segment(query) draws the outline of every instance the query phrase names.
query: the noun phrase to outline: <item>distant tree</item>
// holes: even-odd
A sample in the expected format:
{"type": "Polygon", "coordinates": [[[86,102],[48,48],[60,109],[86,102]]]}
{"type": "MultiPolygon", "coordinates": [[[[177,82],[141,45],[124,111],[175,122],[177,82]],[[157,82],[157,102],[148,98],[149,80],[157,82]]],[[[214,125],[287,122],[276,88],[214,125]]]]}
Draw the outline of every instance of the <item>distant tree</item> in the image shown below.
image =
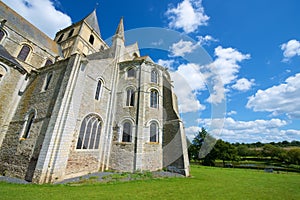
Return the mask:
{"type": "Polygon", "coordinates": [[[300,165],[300,148],[292,148],[294,149],[290,149],[287,154],[288,160],[288,162],[293,164],[300,165]]]}
{"type": "Polygon", "coordinates": [[[225,166],[225,161],[233,161],[238,160],[238,155],[237,150],[233,145],[228,142],[224,142],[223,140],[219,139],[214,147],[214,149],[216,152],[216,158],[222,160],[223,162],[223,166],[225,166]]]}
{"type": "Polygon", "coordinates": [[[237,150],[238,156],[242,157],[249,156],[250,155],[250,151],[248,147],[245,145],[239,145],[238,147],[237,145],[237,150]]]}
{"type": "Polygon", "coordinates": [[[271,159],[274,159],[276,156],[278,159],[280,152],[281,154],[281,150],[280,148],[275,146],[271,144],[265,144],[263,147],[262,151],[262,155],[266,157],[271,157],[271,159]]]}

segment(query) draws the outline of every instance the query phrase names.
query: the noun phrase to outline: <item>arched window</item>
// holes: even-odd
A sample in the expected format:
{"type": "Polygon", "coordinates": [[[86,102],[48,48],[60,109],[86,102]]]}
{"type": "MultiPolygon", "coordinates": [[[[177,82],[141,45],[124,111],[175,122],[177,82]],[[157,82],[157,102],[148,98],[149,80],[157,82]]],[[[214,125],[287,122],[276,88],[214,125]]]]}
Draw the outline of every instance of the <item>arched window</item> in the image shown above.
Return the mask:
{"type": "Polygon", "coordinates": [[[93,45],[94,43],[94,37],[95,36],[91,35],[90,34],[89,43],[93,45]]]}
{"type": "Polygon", "coordinates": [[[46,77],[43,90],[46,91],[49,87],[53,74],[52,72],[49,72],[46,77]]]}
{"type": "Polygon", "coordinates": [[[61,34],[58,40],[56,41],[58,42],[62,41],[64,34],[61,34]]]}
{"type": "Polygon", "coordinates": [[[136,70],[133,68],[131,68],[127,70],[127,77],[136,77],[136,70]]]}
{"type": "Polygon", "coordinates": [[[0,29],[0,42],[1,42],[5,35],[4,31],[0,29]]]}
{"type": "Polygon", "coordinates": [[[123,125],[122,138],[122,142],[131,142],[132,140],[132,127],[130,122],[125,122],[123,125]]]}
{"type": "Polygon", "coordinates": [[[102,88],[102,82],[103,81],[99,80],[98,79],[97,86],[95,94],[95,99],[98,100],[100,99],[102,88]]]}
{"type": "Polygon", "coordinates": [[[36,115],[35,111],[33,109],[32,112],[31,110],[27,116],[26,115],[24,127],[24,131],[22,135],[22,138],[28,138],[30,134],[30,130],[31,128],[36,115]]]}
{"type": "Polygon", "coordinates": [[[130,88],[128,90],[127,88],[126,95],[126,106],[134,106],[135,100],[135,94],[134,89],[130,88]]]}
{"type": "Polygon", "coordinates": [[[160,141],[158,139],[159,134],[157,133],[159,133],[158,130],[158,126],[156,122],[152,122],[150,125],[150,142],[156,142],[160,141]]]}
{"type": "Polygon", "coordinates": [[[48,59],[47,58],[45,65],[46,66],[53,64],[52,60],[48,59]]]}
{"type": "Polygon", "coordinates": [[[152,70],[151,73],[151,82],[153,83],[157,83],[158,81],[158,74],[156,70],[152,70]]]}
{"type": "Polygon", "coordinates": [[[87,115],[83,120],[81,125],[77,143],[76,148],[77,149],[99,149],[99,147],[101,131],[102,122],[100,118],[96,115],[87,115]]]}
{"type": "Polygon", "coordinates": [[[155,90],[151,90],[150,95],[150,107],[154,108],[158,108],[159,101],[158,100],[158,92],[155,90]]]}
{"type": "Polygon", "coordinates": [[[72,28],[68,35],[68,38],[72,36],[74,32],[74,28],[73,30],[72,28]]]}
{"type": "Polygon", "coordinates": [[[20,52],[19,53],[17,57],[19,60],[24,61],[25,61],[28,56],[30,51],[30,47],[27,45],[23,45],[20,52]]]}

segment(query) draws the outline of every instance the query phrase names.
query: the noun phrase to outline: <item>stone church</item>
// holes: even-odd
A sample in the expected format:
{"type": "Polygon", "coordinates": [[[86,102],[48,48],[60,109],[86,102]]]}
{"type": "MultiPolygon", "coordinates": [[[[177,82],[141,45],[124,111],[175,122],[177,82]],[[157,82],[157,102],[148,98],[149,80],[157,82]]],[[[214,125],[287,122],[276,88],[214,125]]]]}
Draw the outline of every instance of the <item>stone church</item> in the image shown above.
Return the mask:
{"type": "Polygon", "coordinates": [[[50,38],[1,1],[0,2],[0,146],[0,175],[16,177],[37,183],[53,183],[64,179],[99,171],[110,170],[129,172],[140,171],[153,171],[171,168],[187,176],[189,175],[189,166],[186,139],[183,124],[179,116],[177,100],[173,90],[171,79],[167,69],[154,63],[149,56],[141,56],[137,43],[125,46],[123,19],[120,20],[110,46],[102,39],[95,10],[80,21],[57,32],[54,40],[50,38]]]}

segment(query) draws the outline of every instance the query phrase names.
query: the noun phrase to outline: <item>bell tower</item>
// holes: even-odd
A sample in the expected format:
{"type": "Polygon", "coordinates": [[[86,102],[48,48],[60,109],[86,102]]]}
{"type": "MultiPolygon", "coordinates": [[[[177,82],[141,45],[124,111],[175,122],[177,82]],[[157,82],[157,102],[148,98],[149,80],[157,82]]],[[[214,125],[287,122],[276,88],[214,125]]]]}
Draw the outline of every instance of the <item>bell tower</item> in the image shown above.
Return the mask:
{"type": "Polygon", "coordinates": [[[63,55],[66,58],[70,56],[75,53],[79,53],[84,55],[88,55],[108,48],[108,46],[101,37],[100,29],[98,23],[96,12],[95,10],[82,20],[58,32],[55,37],[55,41],[60,45],[62,49],[63,55]]]}

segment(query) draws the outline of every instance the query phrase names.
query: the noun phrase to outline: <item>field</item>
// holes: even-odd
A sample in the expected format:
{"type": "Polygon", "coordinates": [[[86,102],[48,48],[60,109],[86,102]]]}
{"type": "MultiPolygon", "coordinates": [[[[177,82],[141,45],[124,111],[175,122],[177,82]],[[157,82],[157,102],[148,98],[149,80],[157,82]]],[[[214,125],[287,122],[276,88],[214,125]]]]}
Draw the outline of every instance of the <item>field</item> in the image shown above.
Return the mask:
{"type": "Polygon", "coordinates": [[[28,199],[32,200],[37,199],[49,199],[53,200],[58,199],[115,199],[170,199],[231,199],[284,199],[300,199],[300,174],[294,173],[267,173],[263,171],[245,169],[217,168],[198,166],[192,166],[191,171],[192,177],[188,178],[176,178],[154,179],[139,181],[123,182],[103,183],[76,185],[36,185],[32,184],[24,185],[11,184],[0,182],[0,199],[28,199]]]}

